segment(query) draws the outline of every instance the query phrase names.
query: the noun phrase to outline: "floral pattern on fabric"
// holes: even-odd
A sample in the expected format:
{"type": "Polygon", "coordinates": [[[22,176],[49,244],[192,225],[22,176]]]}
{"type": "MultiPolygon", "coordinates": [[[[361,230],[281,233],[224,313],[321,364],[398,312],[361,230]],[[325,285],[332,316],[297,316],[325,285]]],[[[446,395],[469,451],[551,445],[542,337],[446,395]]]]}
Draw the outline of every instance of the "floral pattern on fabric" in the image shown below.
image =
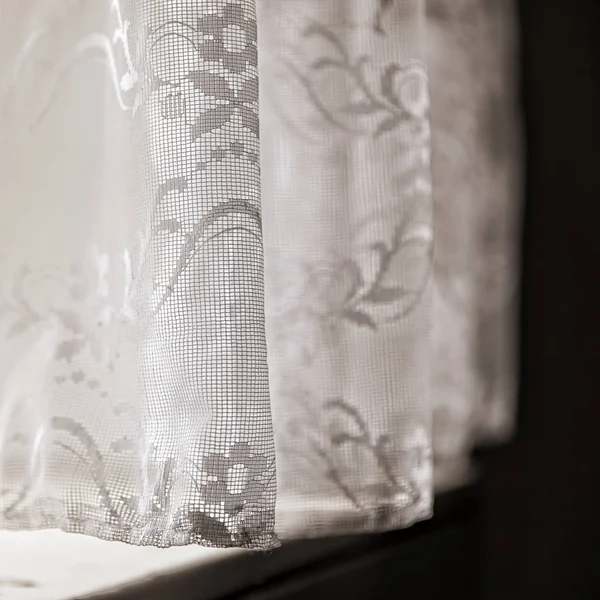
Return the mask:
{"type": "Polygon", "coordinates": [[[254,0],[202,0],[192,3],[107,0],[91,3],[21,3],[11,0],[3,8],[14,16],[0,24],[3,49],[2,113],[1,176],[9,192],[0,209],[0,322],[1,350],[0,520],[4,527],[54,527],[132,543],[165,546],[195,543],[213,546],[267,548],[277,544],[274,532],[275,470],[264,327],[256,20],[254,0]],[[33,161],[40,165],[36,178],[24,177],[19,165],[33,161]],[[29,28],[40,34],[28,39],[29,28]]]}
{"type": "Polygon", "coordinates": [[[433,235],[431,207],[429,100],[427,71],[417,51],[423,4],[410,0],[383,7],[378,2],[338,1],[323,3],[315,1],[264,2],[259,4],[261,59],[263,206],[267,294],[267,332],[278,466],[278,529],[287,537],[388,529],[408,525],[429,515],[431,504],[431,458],[428,413],[428,329],[433,235]]]}

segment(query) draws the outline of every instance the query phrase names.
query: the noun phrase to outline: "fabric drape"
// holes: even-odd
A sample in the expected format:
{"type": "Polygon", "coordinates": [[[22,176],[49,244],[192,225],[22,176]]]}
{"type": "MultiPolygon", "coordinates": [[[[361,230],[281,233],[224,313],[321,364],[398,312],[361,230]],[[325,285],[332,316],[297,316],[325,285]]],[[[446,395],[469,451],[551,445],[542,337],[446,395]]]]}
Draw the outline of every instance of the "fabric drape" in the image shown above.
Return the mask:
{"type": "Polygon", "coordinates": [[[7,0],[0,11],[0,526],[14,529],[54,527],[134,544],[270,548],[285,538],[383,530],[408,526],[431,515],[435,485],[459,485],[474,443],[503,440],[511,432],[514,401],[514,319],[520,162],[512,3],[499,0],[155,0],[32,1],[7,0]]]}
{"type": "Polygon", "coordinates": [[[415,1],[402,2],[380,14],[383,5],[357,0],[262,2],[260,16],[262,135],[263,202],[267,289],[267,329],[279,481],[278,514],[281,530],[292,535],[316,535],[323,531],[370,530],[406,525],[429,515],[431,509],[430,394],[430,296],[432,241],[429,100],[427,72],[424,61],[424,3],[415,1]]]}
{"type": "Polygon", "coordinates": [[[453,487],[468,474],[468,453],[475,444],[505,441],[513,430],[516,387],[516,325],[521,177],[520,107],[518,98],[517,43],[514,3],[501,0],[461,0],[457,2],[427,0],[427,50],[432,102],[432,175],[434,183],[435,251],[433,285],[433,443],[438,486],[453,487]]]}
{"type": "Polygon", "coordinates": [[[274,539],[275,466],[265,341],[259,154],[258,81],[255,8],[253,2],[130,2],[65,3],[61,2],[3,3],[3,64],[2,183],[2,324],[3,521],[9,527],[56,527],[134,543],[164,545],[196,543],[269,547],[274,539]]]}

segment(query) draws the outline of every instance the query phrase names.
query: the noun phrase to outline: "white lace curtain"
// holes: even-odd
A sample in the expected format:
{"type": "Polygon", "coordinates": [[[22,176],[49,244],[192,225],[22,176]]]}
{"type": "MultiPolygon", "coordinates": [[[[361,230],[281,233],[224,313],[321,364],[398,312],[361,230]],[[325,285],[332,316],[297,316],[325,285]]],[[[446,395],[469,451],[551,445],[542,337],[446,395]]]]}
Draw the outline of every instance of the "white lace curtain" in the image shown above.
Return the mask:
{"type": "Polygon", "coordinates": [[[71,0],[4,0],[0,10],[0,526],[15,529],[53,527],[136,544],[271,548],[282,538],[407,527],[431,514],[434,488],[461,485],[474,443],[504,440],[511,431],[515,390],[514,333],[520,166],[514,10],[510,0],[71,0]]]}

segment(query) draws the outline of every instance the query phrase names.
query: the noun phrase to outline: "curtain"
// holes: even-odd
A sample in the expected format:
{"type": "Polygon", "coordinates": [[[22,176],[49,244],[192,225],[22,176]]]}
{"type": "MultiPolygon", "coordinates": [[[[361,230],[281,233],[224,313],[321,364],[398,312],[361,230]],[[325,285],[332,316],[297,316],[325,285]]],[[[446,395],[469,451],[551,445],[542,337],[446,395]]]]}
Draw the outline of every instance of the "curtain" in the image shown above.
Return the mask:
{"type": "Polygon", "coordinates": [[[431,363],[429,356],[432,234],[429,98],[422,43],[424,22],[421,2],[403,2],[388,14],[386,30],[378,31],[376,3],[310,0],[265,1],[261,8],[261,31],[262,127],[263,200],[267,290],[267,327],[272,394],[279,481],[278,516],[285,534],[388,528],[409,524],[431,513],[430,395],[431,363]]]}
{"type": "Polygon", "coordinates": [[[459,485],[474,443],[504,440],[512,429],[514,398],[514,319],[520,160],[515,79],[515,29],[511,2],[500,0],[161,0],[5,1],[0,8],[0,484],[0,526],[13,529],[52,527],[135,544],[169,546],[193,543],[221,547],[271,548],[286,538],[402,528],[431,515],[435,485],[459,485]]]}
{"type": "Polygon", "coordinates": [[[497,443],[508,439],[514,427],[516,384],[516,332],[520,203],[522,167],[517,62],[518,43],[514,3],[506,0],[427,0],[427,47],[431,94],[432,148],[432,173],[434,184],[436,246],[433,283],[433,447],[436,465],[436,479],[440,488],[453,487],[469,473],[469,450],[476,444],[497,443]]]}

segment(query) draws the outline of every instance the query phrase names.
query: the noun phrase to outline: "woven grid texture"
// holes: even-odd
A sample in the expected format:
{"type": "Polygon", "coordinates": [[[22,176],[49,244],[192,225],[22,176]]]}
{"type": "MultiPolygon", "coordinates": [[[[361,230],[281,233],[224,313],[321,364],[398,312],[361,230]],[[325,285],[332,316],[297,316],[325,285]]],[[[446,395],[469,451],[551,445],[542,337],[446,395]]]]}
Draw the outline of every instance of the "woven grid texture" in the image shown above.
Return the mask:
{"type": "Polygon", "coordinates": [[[431,514],[432,480],[430,441],[430,290],[433,235],[430,166],[429,85],[423,54],[424,2],[410,0],[392,4],[356,0],[290,0],[283,2],[265,0],[259,5],[263,190],[267,299],[267,332],[279,481],[277,527],[287,537],[390,529],[409,525],[431,514]]]}
{"type": "Polygon", "coordinates": [[[14,77],[3,89],[2,182],[7,186],[1,207],[2,413],[2,471],[0,503],[4,527],[56,527],[126,542],[164,546],[194,543],[219,546],[270,547],[274,544],[275,459],[271,423],[265,337],[258,128],[258,83],[255,6],[253,2],[114,2],[87,3],[12,3],[2,26],[6,71],[14,77]],[[37,174],[23,166],[39,164],[37,174]]]}
{"type": "Polygon", "coordinates": [[[4,0],[0,5],[0,463],[0,526],[13,529],[52,527],[140,545],[168,546],[189,544],[269,549],[285,538],[385,530],[407,526],[430,515],[436,478],[455,486],[460,480],[445,465],[467,464],[473,444],[503,439],[512,431],[515,380],[514,327],[520,162],[518,110],[515,99],[515,27],[512,3],[484,0],[203,0],[4,0]]]}

